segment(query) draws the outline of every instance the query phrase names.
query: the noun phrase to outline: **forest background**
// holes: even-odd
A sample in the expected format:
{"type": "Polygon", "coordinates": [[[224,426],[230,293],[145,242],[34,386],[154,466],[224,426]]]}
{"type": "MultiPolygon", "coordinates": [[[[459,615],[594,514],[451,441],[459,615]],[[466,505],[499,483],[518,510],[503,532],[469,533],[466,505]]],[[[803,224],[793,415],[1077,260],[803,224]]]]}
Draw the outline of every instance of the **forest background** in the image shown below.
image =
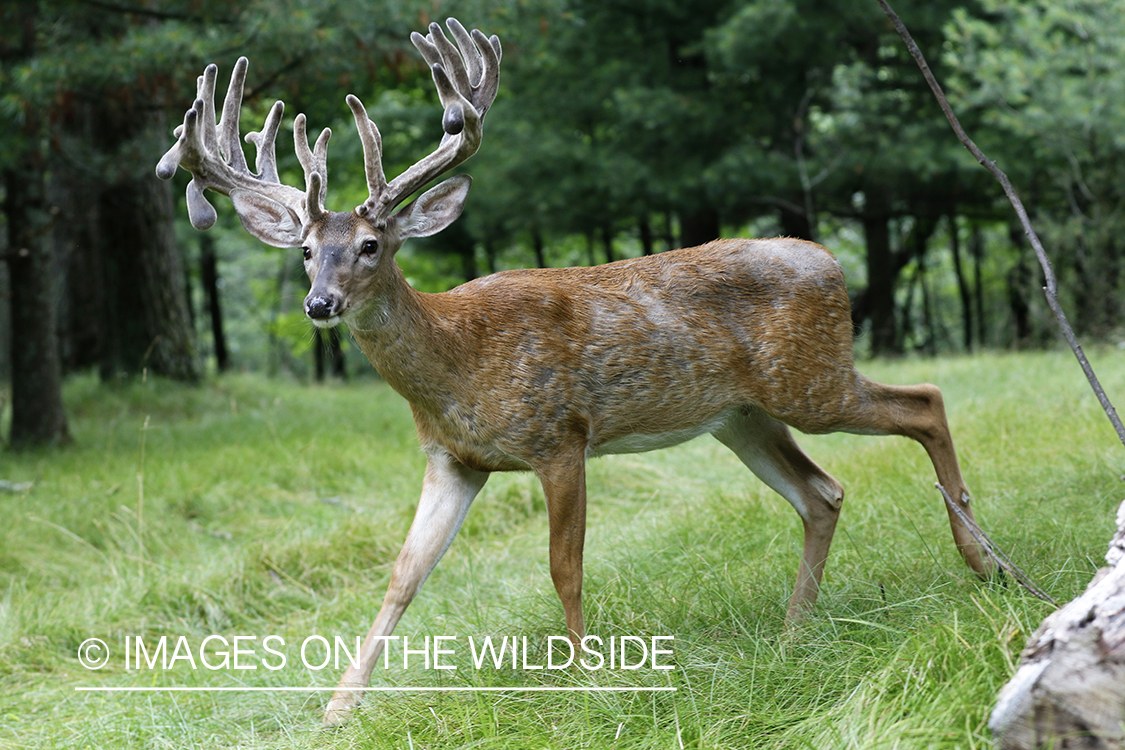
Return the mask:
{"type": "MultiPolygon", "coordinates": [[[[13,444],[51,442],[68,436],[58,391],[67,374],[95,370],[104,383],[153,374],[190,382],[228,368],[318,378],[371,372],[344,336],[314,333],[300,312],[305,284],[298,252],[266,248],[245,234],[222,200],[218,226],[205,234],[189,228],[182,198],[186,172],[170,184],[156,180],[153,168],[194,95],[195,77],[212,61],[224,81],[239,54],[251,58],[242,131],[258,128],[274,99],[285,100],[287,121],[305,111],[313,128],[332,127],[330,208],[358,204],[365,194],[360,146],[343,99],[350,91],[366,101],[384,136],[388,174],[430,152],[440,137],[440,110],[425,64],[409,45],[408,34],[450,14],[501,38],[505,46],[499,99],[489,117],[483,149],[465,166],[476,181],[464,217],[447,232],[404,249],[399,262],[416,288],[437,292],[484,273],[514,267],[592,264],[701,243],[720,236],[796,236],[824,243],[841,259],[848,277],[861,354],[886,355],[1039,347],[1055,340],[1034,259],[998,187],[953,138],[931,94],[876,4],[837,1],[525,0],[414,3],[302,0],[262,1],[6,2],[0,10],[0,179],[6,228],[0,257],[0,374],[12,378],[13,444]]],[[[1008,171],[1055,258],[1064,302],[1082,336],[1115,344],[1121,337],[1125,114],[1125,20],[1114,2],[979,1],[961,4],[901,3],[899,8],[976,140],[1008,171]]],[[[301,171],[284,137],[279,150],[282,180],[298,185],[301,171]]]]}

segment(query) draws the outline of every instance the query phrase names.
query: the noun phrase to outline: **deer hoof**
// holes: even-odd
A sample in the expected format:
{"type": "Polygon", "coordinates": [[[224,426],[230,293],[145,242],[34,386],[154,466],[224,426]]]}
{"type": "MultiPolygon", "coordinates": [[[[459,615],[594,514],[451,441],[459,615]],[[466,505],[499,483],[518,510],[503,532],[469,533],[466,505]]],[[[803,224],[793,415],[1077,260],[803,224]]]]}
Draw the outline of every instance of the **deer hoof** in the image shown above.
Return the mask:
{"type": "Polygon", "coordinates": [[[334,694],[326,709],[322,726],[326,728],[335,728],[340,727],[348,723],[358,700],[354,693],[347,692],[343,694],[338,693],[334,694]]]}

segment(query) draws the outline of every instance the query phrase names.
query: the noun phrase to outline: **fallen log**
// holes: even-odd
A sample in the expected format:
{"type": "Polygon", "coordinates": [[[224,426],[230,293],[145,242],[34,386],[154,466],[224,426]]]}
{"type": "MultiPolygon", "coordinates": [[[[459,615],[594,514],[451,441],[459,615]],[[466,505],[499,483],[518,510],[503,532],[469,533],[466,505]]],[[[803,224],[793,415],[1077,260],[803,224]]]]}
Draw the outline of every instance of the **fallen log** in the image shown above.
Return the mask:
{"type": "Polygon", "coordinates": [[[1125,750],[1125,501],[1117,510],[1117,530],[1106,556],[1109,567],[1099,569],[1083,594],[1048,616],[1030,638],[1023,652],[1017,672],[1001,691],[989,722],[999,750],[1039,750],[1043,748],[1077,748],[1125,750]]]}

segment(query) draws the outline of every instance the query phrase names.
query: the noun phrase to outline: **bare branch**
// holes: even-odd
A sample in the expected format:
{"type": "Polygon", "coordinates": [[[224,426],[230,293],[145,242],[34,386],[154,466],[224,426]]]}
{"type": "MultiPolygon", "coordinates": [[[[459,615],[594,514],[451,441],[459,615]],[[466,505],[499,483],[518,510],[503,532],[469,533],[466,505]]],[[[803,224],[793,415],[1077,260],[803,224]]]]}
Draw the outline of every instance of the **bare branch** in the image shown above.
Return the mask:
{"type": "Polygon", "coordinates": [[[1125,427],[1101,385],[1059,303],[1057,296],[1057,281],[1050,261],[1032,225],[1021,200],[1013,188],[1007,176],[993,161],[989,160],[964,130],[916,43],[899,17],[884,0],[878,0],[879,4],[904,42],[920,69],[959,140],[986,169],[998,180],[1015,211],[1043,270],[1046,283],[1044,291],[1049,306],[1058,322],[1063,335],[1070,346],[1106,415],[1116,431],[1120,441],[1125,445],[1125,427]]]}
{"type": "Polygon", "coordinates": [[[1058,602],[1034,585],[1026,574],[1012,562],[999,546],[994,543],[973,519],[966,514],[953,500],[941,484],[934,484],[942,495],[947,505],[954,514],[958,516],[975,540],[998,565],[1034,596],[1058,607],[1058,602]]]}

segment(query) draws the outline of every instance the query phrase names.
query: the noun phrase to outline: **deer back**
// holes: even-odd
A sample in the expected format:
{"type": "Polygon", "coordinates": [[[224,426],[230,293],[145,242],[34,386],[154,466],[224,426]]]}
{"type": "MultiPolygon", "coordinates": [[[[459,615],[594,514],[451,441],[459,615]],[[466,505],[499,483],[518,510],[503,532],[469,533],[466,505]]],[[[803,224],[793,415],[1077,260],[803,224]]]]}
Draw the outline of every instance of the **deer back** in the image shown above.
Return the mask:
{"type": "Polygon", "coordinates": [[[647,450],[717,429],[731,409],[758,407],[809,432],[827,431],[832,423],[833,398],[846,399],[853,378],[851,317],[842,271],[830,252],[812,243],[781,239],[762,241],[732,240],[589,268],[516,270],[477,279],[443,294],[397,293],[379,305],[380,314],[351,327],[358,343],[384,377],[411,402],[424,441],[437,441],[468,465],[483,469],[526,468],[569,442],[583,440],[589,455],[647,450]]]}

